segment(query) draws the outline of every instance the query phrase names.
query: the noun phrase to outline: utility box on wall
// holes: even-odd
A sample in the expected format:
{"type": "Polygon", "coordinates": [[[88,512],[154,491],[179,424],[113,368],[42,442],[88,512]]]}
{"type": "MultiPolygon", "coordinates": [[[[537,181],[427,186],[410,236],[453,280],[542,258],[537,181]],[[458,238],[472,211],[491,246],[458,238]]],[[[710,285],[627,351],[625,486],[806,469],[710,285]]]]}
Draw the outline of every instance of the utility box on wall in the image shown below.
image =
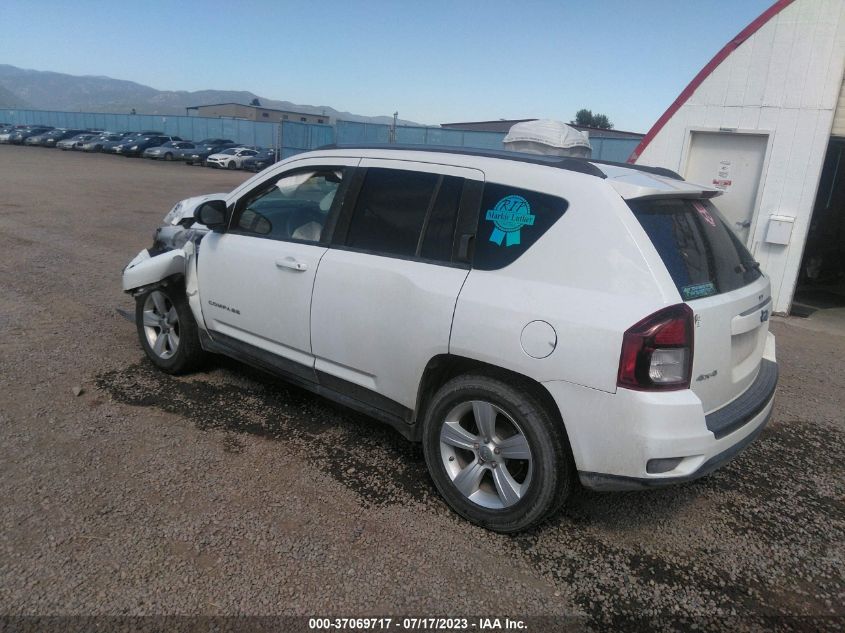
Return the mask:
{"type": "Polygon", "coordinates": [[[795,218],[791,216],[777,215],[770,215],[765,240],[767,243],[779,245],[786,245],[789,243],[795,218]]]}

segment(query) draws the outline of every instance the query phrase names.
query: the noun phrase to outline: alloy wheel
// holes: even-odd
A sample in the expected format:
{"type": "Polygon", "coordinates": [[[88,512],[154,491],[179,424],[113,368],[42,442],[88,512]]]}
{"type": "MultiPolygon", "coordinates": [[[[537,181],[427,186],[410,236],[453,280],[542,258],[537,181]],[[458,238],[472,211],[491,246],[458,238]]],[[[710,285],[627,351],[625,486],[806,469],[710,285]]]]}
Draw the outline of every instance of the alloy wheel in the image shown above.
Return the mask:
{"type": "Polygon", "coordinates": [[[143,321],[144,331],[149,345],[154,354],[160,358],[165,360],[173,357],[178,350],[180,338],[180,325],[177,311],[171,300],[162,291],[154,290],[146,298],[143,309],[143,321]]]}
{"type": "Polygon", "coordinates": [[[532,472],[532,454],[527,438],[514,419],[498,406],[487,401],[473,400],[456,405],[447,415],[440,430],[440,452],[444,467],[455,488],[469,500],[485,508],[501,509],[513,506],[521,500],[530,487],[532,472]]]}

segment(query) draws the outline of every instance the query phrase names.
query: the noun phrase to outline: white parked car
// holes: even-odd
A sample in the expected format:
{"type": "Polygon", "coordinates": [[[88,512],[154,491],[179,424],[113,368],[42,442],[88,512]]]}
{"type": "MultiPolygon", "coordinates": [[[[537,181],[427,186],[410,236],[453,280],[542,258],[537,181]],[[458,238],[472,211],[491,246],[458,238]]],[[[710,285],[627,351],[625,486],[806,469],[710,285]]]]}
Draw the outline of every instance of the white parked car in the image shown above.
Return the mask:
{"type": "Polygon", "coordinates": [[[0,144],[10,144],[10,138],[17,130],[12,127],[5,127],[0,129],[0,144]]]}
{"type": "Polygon", "coordinates": [[[238,147],[226,149],[218,153],[212,154],[206,159],[206,165],[210,167],[220,167],[230,169],[241,169],[244,159],[257,155],[258,151],[248,148],[238,147]]]}
{"type": "Polygon", "coordinates": [[[169,223],[192,224],[182,213],[195,206],[195,231],[177,244],[143,251],[123,270],[123,289],[135,295],[137,330],[145,354],[161,369],[174,374],[197,368],[209,352],[227,355],[264,369],[388,423],[410,440],[421,441],[431,476],[446,501],[461,515],[490,529],[509,533],[530,527],[556,511],[577,483],[600,490],[623,490],[665,485],[701,477],[733,458],[760,433],[770,416],[778,376],[774,337],[767,331],[771,305],[769,281],[710,201],[719,191],[689,182],[666,170],[578,159],[483,151],[392,148],[328,149],[300,154],[274,165],[227,194],[173,209],[169,223]]]}

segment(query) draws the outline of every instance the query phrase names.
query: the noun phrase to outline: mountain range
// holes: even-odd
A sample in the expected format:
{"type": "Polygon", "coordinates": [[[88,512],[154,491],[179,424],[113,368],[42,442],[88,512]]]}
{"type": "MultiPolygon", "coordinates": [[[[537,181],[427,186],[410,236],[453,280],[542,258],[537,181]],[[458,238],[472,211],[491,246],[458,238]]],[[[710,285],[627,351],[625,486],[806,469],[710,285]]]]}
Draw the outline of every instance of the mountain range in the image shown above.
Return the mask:
{"type": "MultiPolygon", "coordinates": [[[[0,107],[29,108],[47,110],[126,113],[133,109],[139,114],[184,115],[187,107],[200,105],[231,102],[248,104],[257,98],[263,107],[329,116],[333,119],[374,123],[392,123],[392,116],[371,116],[359,115],[329,107],[297,104],[287,101],[268,99],[247,91],[208,90],[192,91],[164,91],[130,81],[101,76],[79,76],[47,71],[24,69],[0,63],[0,107]]],[[[397,123],[405,125],[418,125],[413,122],[399,119],[397,123]]]]}

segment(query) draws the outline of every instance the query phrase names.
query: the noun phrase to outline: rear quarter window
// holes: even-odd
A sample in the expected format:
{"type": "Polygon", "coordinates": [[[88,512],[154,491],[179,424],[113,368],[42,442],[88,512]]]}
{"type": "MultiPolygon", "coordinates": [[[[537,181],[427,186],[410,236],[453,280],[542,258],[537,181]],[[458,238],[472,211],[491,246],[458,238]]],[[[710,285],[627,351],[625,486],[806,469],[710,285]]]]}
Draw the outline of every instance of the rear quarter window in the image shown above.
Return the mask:
{"type": "Polygon", "coordinates": [[[713,204],[707,200],[659,199],[657,200],[631,201],[629,205],[659,254],[683,299],[687,301],[732,291],[747,285],[762,276],[758,264],[736,236],[713,204]]]}
{"type": "Polygon", "coordinates": [[[544,233],[563,216],[568,207],[568,202],[562,198],[542,193],[494,183],[487,183],[484,188],[474,248],[473,267],[482,270],[495,270],[511,264],[535,244],[544,233]]]}

